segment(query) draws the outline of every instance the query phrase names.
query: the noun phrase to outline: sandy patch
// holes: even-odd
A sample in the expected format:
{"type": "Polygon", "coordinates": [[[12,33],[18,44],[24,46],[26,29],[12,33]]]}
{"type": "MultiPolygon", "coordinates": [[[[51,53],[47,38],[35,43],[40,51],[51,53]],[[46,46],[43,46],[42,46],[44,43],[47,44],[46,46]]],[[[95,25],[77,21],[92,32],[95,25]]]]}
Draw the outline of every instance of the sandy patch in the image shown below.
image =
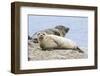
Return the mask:
{"type": "Polygon", "coordinates": [[[81,48],[84,52],[85,53],[80,53],[76,50],[42,50],[39,46],[39,44],[34,43],[30,41],[29,40],[28,46],[29,44],[28,49],[28,59],[31,60],[45,60],[58,59],[83,59],[88,57],[87,54],[87,49],[83,48],[81,48]]]}

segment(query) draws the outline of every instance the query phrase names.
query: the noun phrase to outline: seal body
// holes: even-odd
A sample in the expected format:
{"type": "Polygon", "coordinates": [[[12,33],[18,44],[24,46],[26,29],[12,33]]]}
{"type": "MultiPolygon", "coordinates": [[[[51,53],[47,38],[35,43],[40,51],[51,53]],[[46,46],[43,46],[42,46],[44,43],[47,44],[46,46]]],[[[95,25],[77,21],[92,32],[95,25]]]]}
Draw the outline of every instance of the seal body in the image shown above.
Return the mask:
{"type": "Polygon", "coordinates": [[[38,37],[40,45],[41,48],[44,49],[74,49],[79,51],[80,52],[84,52],[80,49],[79,48],[76,44],[76,43],[71,40],[67,38],[62,37],[54,35],[49,35],[45,33],[39,33],[38,37]]]}

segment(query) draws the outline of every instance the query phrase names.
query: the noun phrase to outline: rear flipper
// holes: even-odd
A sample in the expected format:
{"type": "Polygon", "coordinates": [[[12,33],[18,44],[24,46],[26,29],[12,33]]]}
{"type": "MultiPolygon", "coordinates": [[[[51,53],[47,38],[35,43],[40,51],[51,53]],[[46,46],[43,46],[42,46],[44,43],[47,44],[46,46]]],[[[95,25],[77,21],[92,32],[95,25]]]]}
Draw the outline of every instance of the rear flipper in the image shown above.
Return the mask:
{"type": "Polygon", "coordinates": [[[85,52],[83,51],[78,47],[76,48],[78,52],[83,53],[85,52]]]}

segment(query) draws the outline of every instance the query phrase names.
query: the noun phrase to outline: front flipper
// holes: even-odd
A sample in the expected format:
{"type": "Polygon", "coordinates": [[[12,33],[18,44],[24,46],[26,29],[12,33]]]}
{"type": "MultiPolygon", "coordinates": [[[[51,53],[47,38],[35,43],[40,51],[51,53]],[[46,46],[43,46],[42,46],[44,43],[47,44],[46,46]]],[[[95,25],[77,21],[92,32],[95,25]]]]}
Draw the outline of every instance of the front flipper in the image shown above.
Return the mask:
{"type": "Polygon", "coordinates": [[[53,39],[53,40],[57,45],[57,47],[55,47],[56,49],[61,47],[61,45],[57,42],[59,41],[57,41],[53,39]]]}

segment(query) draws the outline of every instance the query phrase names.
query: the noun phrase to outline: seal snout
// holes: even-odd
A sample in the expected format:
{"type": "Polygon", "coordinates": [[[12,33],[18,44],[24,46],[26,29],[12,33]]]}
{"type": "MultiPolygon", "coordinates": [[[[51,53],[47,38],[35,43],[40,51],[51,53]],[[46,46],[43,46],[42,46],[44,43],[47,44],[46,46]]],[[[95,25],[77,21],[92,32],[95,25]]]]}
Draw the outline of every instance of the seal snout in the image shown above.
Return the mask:
{"type": "Polygon", "coordinates": [[[69,28],[66,28],[65,31],[68,32],[69,30],[69,28]]]}
{"type": "Polygon", "coordinates": [[[40,35],[39,38],[41,41],[43,39],[43,35],[40,35]]]}

